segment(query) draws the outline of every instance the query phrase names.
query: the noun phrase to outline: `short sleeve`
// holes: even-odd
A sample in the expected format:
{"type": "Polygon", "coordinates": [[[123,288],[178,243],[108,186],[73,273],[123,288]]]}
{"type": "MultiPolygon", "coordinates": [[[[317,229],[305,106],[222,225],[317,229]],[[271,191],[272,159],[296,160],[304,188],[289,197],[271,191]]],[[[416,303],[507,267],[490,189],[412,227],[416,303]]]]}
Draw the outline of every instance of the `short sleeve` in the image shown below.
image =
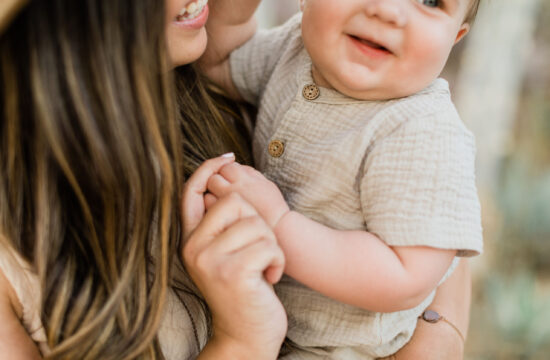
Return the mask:
{"type": "Polygon", "coordinates": [[[452,106],[452,110],[444,110],[404,122],[373,146],[365,161],[364,172],[360,181],[361,203],[367,229],[376,234],[388,244],[392,246],[407,246],[420,245],[446,249],[458,249],[458,256],[473,256],[482,252],[481,210],[475,183],[475,141],[473,135],[465,127],[452,106]]]}
{"type": "Polygon", "coordinates": [[[257,106],[266,85],[272,73],[286,46],[288,46],[290,38],[300,36],[301,17],[301,13],[298,13],[281,26],[276,28],[258,31],[249,41],[231,53],[230,60],[231,75],[235,85],[243,99],[252,104],[257,106]]]}

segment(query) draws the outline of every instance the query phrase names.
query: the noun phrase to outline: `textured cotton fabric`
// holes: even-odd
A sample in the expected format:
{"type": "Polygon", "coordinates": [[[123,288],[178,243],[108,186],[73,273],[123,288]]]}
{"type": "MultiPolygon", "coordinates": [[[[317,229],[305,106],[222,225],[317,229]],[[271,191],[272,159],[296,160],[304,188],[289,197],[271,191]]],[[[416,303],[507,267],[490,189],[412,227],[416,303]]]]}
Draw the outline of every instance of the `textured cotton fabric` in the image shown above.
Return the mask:
{"type": "MultiPolygon", "coordinates": [[[[320,87],[320,97],[308,101],[302,94],[303,87],[314,83],[311,73],[311,60],[303,46],[300,26],[301,16],[297,15],[279,28],[259,32],[241,48],[232,53],[230,63],[233,80],[244,99],[259,108],[253,143],[255,166],[280,187],[290,208],[334,229],[370,231],[391,246],[421,245],[445,249],[456,249],[458,256],[472,256],[482,252],[480,209],[474,178],[475,141],[472,133],[465,127],[452,103],[447,82],[438,78],[427,88],[406,98],[382,101],[367,101],[350,98],[330,89],[320,87]],[[282,157],[272,157],[267,146],[273,139],[285,144],[282,157]]],[[[365,359],[385,356],[394,353],[409,340],[414,330],[417,318],[433,298],[433,293],[415,309],[392,313],[374,313],[334,301],[285,276],[275,288],[287,311],[289,320],[288,338],[293,345],[287,359],[365,359]]]]}
{"type": "MultiPolygon", "coordinates": [[[[195,359],[199,352],[199,347],[196,341],[190,316],[192,314],[202,348],[206,339],[206,324],[202,310],[199,304],[191,297],[184,299],[186,305],[189,309],[189,315],[182,303],[173,291],[169,291],[163,317],[159,331],[159,341],[166,360],[195,359]]],[[[0,239],[0,269],[13,288],[23,308],[23,314],[21,322],[29,335],[37,345],[44,356],[50,353],[46,338],[46,334],[40,318],[40,286],[38,277],[30,265],[0,239]]]]}

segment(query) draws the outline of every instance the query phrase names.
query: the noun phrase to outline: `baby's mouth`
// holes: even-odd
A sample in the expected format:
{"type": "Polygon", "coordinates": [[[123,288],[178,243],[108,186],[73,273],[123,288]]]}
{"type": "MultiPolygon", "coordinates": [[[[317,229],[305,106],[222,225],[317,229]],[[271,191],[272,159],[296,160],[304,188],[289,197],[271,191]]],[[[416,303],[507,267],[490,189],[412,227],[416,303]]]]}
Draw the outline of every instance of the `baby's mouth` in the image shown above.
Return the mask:
{"type": "Polygon", "coordinates": [[[353,39],[362,43],[363,44],[376,50],[382,51],[386,52],[391,53],[391,51],[385,47],[379,44],[369,40],[357,37],[358,36],[350,35],[353,39]]]}

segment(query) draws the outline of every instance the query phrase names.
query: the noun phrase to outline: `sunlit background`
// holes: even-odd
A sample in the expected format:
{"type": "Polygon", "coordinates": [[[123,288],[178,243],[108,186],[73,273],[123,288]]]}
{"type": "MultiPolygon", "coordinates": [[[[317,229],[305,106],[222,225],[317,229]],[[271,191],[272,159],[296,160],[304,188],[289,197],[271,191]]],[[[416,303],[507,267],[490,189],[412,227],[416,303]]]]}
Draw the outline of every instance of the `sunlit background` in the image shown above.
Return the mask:
{"type": "MultiPolygon", "coordinates": [[[[477,182],[483,210],[485,253],[471,261],[474,274],[474,288],[470,327],[466,350],[466,360],[550,359],[550,0],[484,0],[474,27],[463,43],[456,47],[442,76],[450,82],[455,103],[465,123],[476,135],[478,152],[477,161],[477,182]]],[[[281,23],[298,10],[298,0],[263,0],[258,15],[261,27],[270,27],[281,23]]]]}

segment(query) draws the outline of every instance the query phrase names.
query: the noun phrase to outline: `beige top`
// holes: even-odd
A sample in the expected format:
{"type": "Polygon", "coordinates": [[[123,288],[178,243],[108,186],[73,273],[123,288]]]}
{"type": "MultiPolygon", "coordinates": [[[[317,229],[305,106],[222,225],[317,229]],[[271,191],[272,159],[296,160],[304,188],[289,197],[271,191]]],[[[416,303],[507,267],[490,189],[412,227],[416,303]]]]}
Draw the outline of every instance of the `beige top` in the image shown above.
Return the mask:
{"type": "MultiPolygon", "coordinates": [[[[40,313],[40,286],[38,278],[31,266],[12,249],[0,240],[0,269],[12,286],[23,308],[23,316],[21,321],[27,332],[37,345],[44,356],[51,352],[47,344],[45,332],[41,322],[40,313]]],[[[164,315],[159,331],[159,341],[165,357],[168,360],[194,359],[199,352],[189,315],[177,296],[171,290],[168,297],[164,315]]],[[[206,329],[202,311],[198,303],[192,299],[185,299],[190,312],[197,327],[199,338],[203,348],[206,338],[206,329]]]]}
{"type": "MultiPolygon", "coordinates": [[[[297,15],[280,28],[262,31],[231,55],[230,61],[233,80],[244,98],[259,108],[253,143],[255,165],[281,189],[290,207],[314,220],[336,229],[371,231],[391,246],[423,245],[445,249],[458,249],[458,256],[472,256],[482,252],[480,209],[474,178],[475,143],[472,133],[466,129],[451,101],[448,85],[443,79],[437,79],[427,89],[406,98],[383,101],[364,101],[347,97],[333,90],[316,86],[311,75],[311,60],[303,46],[300,28],[301,15],[297,15]]],[[[315,352],[322,358],[347,359],[385,356],[395,352],[408,341],[414,330],[417,317],[431,300],[431,296],[419,306],[407,311],[383,314],[366,311],[337,302],[311,290],[285,276],[276,289],[288,313],[289,321],[288,336],[298,350],[287,358],[310,358],[315,352]]]]}

